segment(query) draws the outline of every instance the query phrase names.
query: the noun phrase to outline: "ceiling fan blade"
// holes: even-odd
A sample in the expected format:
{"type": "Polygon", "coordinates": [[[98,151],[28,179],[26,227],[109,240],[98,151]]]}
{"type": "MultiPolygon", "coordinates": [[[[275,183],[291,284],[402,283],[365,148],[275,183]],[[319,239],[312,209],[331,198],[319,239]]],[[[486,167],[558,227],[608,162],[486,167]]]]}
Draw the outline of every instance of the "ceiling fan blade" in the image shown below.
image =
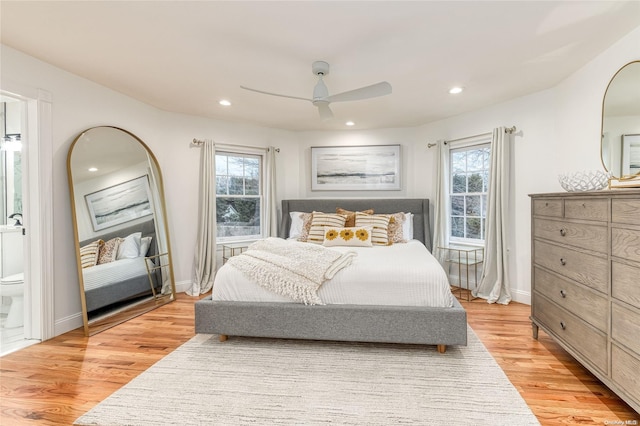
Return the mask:
{"type": "Polygon", "coordinates": [[[324,102],[320,103],[316,102],[315,104],[318,108],[319,113],[320,117],[323,121],[329,120],[329,119],[333,118],[333,114],[327,102],[324,102]]]}
{"type": "Polygon", "coordinates": [[[360,100],[365,99],[387,95],[392,93],[392,87],[387,81],[379,83],[353,90],[329,96],[328,101],[331,102],[339,102],[360,100]]]}
{"type": "Polygon", "coordinates": [[[311,99],[299,97],[280,94],[273,93],[255,89],[243,86],[239,86],[243,89],[263,94],[281,97],[295,99],[303,100],[312,102],[313,100],[311,99]]]}

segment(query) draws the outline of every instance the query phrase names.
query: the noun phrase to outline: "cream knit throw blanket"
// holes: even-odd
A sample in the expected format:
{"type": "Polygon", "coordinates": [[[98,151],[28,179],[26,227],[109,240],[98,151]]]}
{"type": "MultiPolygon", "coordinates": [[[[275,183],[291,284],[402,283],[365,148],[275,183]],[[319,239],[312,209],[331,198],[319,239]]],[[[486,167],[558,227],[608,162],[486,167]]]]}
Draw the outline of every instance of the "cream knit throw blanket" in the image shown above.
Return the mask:
{"type": "Polygon", "coordinates": [[[226,262],[254,280],[264,288],[308,305],[319,304],[324,304],[317,294],[319,287],[327,280],[331,279],[337,272],[351,263],[356,254],[355,252],[342,253],[319,245],[277,238],[273,237],[257,241],[249,246],[245,252],[237,256],[232,257],[226,262]]]}

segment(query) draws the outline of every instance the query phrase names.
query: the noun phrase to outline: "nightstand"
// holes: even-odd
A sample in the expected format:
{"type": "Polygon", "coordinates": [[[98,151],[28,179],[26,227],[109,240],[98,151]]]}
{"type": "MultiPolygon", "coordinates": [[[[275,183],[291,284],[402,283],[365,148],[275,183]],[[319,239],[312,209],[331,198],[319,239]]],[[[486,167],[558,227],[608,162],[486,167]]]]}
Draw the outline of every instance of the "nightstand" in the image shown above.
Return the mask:
{"type": "Polygon", "coordinates": [[[222,245],[223,257],[222,255],[223,264],[225,263],[232,257],[242,253],[248,248],[249,243],[243,242],[237,243],[227,243],[222,245]]]}
{"type": "Polygon", "coordinates": [[[484,260],[484,248],[468,246],[451,246],[447,247],[438,247],[443,253],[445,270],[448,276],[453,292],[457,298],[462,299],[465,294],[467,302],[477,298],[472,296],[472,290],[477,289],[478,279],[478,272],[481,271],[481,266],[484,260]],[[454,275],[453,272],[457,272],[457,280],[454,275]]]}

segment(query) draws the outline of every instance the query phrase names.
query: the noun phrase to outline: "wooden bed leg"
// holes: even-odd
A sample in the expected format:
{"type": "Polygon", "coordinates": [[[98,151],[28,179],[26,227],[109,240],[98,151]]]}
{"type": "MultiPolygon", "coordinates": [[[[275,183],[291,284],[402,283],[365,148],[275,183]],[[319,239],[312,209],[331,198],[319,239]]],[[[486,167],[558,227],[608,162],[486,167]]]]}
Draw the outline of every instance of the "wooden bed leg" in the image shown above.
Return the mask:
{"type": "Polygon", "coordinates": [[[221,342],[225,342],[228,338],[228,336],[223,334],[220,334],[219,337],[219,341],[221,342]]]}
{"type": "Polygon", "coordinates": [[[438,353],[442,353],[441,354],[446,352],[446,345],[442,344],[438,344],[437,347],[437,348],[438,353]]]}

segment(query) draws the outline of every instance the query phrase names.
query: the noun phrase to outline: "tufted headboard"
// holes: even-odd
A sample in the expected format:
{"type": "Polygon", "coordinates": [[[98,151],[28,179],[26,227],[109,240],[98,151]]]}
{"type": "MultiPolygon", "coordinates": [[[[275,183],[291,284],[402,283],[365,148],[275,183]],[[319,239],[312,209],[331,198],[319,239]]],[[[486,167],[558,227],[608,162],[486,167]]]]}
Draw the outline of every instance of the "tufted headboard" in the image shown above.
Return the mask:
{"type": "Polygon", "coordinates": [[[328,213],[335,213],[337,207],[353,211],[360,211],[372,208],[376,214],[390,214],[398,212],[413,213],[413,219],[414,239],[421,241],[431,252],[432,244],[430,230],[429,199],[388,199],[316,199],[282,200],[282,216],[277,235],[282,238],[287,238],[291,224],[290,212],[311,212],[316,211],[328,213]]]}

